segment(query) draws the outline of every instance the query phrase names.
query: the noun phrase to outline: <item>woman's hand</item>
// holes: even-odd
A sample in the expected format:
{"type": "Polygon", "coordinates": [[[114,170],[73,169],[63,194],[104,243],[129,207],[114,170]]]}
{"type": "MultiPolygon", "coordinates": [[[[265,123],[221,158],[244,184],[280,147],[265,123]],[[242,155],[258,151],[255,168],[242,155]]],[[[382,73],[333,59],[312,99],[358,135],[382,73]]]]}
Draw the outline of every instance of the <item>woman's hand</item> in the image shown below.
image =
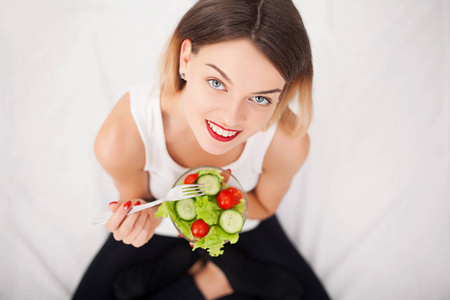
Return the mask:
{"type": "Polygon", "coordinates": [[[106,224],[107,230],[113,233],[114,238],[118,241],[122,241],[126,244],[130,244],[136,247],[140,247],[148,242],[153,235],[155,228],[159,225],[160,221],[154,215],[158,208],[158,206],[147,209],[127,216],[127,212],[132,208],[130,207],[146,203],[141,199],[136,199],[131,201],[125,201],[121,203],[113,202],[110,203],[110,208],[114,213],[110,218],[106,224]]]}

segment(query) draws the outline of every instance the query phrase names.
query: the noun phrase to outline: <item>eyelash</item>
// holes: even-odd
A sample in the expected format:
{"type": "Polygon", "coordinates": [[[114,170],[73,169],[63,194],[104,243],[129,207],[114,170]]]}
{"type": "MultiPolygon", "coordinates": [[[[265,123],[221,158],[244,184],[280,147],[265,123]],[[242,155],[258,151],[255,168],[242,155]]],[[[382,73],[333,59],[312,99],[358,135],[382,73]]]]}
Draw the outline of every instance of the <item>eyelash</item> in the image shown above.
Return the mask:
{"type": "MultiPolygon", "coordinates": [[[[270,105],[272,103],[268,98],[261,96],[253,96],[255,97],[251,97],[250,99],[259,105],[264,106],[270,105]],[[260,102],[259,102],[254,98],[261,98],[264,99],[260,102]],[[261,103],[264,102],[265,100],[265,103],[261,103]]],[[[224,84],[218,80],[216,79],[208,79],[207,81],[212,88],[218,90],[226,90],[226,88],[224,84]],[[213,82],[217,84],[217,83],[220,84],[223,88],[214,87],[213,82]]]]}
{"type": "Polygon", "coordinates": [[[269,99],[262,96],[256,96],[251,98],[249,99],[251,99],[256,103],[260,105],[265,106],[270,105],[272,103],[269,99]],[[253,99],[255,98],[259,98],[257,97],[264,99],[262,100],[266,102],[264,103],[259,102],[257,101],[253,99]]]}
{"type": "Polygon", "coordinates": [[[208,81],[211,87],[217,90],[226,90],[225,85],[223,83],[216,79],[208,79],[208,81]],[[212,82],[215,82],[220,84],[223,88],[224,89],[220,89],[216,87],[214,87],[212,82]]]}

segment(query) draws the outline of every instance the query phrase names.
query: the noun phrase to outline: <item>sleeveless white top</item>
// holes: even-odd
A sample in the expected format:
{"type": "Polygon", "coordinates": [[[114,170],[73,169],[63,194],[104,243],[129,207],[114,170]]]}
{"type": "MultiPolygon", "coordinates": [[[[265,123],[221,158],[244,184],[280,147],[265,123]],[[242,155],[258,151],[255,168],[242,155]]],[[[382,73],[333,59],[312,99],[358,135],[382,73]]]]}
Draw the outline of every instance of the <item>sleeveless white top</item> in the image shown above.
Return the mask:
{"type": "MultiPolygon", "coordinates": [[[[166,145],[160,103],[160,98],[159,91],[151,93],[151,85],[142,85],[130,88],[130,100],[131,112],[140,134],[145,148],[145,162],[144,171],[149,172],[149,185],[152,195],[157,199],[163,197],[171,188],[180,175],[189,170],[176,163],[169,154],[166,145]]],[[[264,132],[260,131],[248,139],[241,155],[237,160],[225,166],[220,166],[225,169],[231,169],[232,173],[239,181],[246,192],[253,190],[257,183],[262,170],[263,159],[276,131],[276,124],[264,132]]],[[[172,223],[168,218],[164,218],[160,225],[155,231],[156,234],[167,236],[177,236],[177,232],[172,223]]],[[[254,228],[259,224],[258,220],[247,219],[243,227],[243,231],[248,231],[254,228]]]]}

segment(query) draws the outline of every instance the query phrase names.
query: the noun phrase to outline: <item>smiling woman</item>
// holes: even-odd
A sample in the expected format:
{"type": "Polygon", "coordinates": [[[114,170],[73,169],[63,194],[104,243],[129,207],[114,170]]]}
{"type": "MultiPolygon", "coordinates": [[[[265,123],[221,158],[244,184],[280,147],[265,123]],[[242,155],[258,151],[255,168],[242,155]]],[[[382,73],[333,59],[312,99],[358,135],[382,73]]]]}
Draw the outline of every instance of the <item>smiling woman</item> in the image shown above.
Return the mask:
{"type": "Polygon", "coordinates": [[[95,153],[103,168],[113,178],[120,195],[120,202],[109,204],[113,214],[105,226],[112,234],[87,271],[75,294],[74,299],[206,299],[225,297],[230,299],[328,299],[326,292],[306,262],[294,248],[280,227],[274,214],[290,185],[293,177],[305,162],[309,151],[309,138],[307,130],[311,120],[312,108],[311,92],[313,71],[308,37],[297,9],[290,0],[200,0],[183,17],[169,41],[162,63],[159,92],[151,95],[147,86],[134,87],[119,101],[105,121],[95,141],[95,153]],[[248,201],[248,214],[238,244],[226,245],[224,254],[216,258],[209,258],[199,250],[192,251],[184,240],[177,238],[177,232],[170,222],[155,218],[156,207],[127,216],[130,207],[164,196],[178,177],[189,169],[206,165],[230,169],[245,189],[248,201]],[[296,116],[289,108],[290,103],[297,103],[301,109],[296,116]]]}
{"type": "MultiPolygon", "coordinates": [[[[280,93],[286,82],[270,61],[247,39],[241,39],[204,46],[196,53],[192,53],[192,42],[185,39],[181,46],[180,61],[180,71],[184,76],[186,83],[181,92],[174,93],[173,98],[183,103],[184,111],[177,117],[177,121],[186,119],[186,120],[201,148],[210,154],[217,155],[226,153],[237,146],[243,145],[245,141],[259,131],[267,124],[274,112],[279,101],[280,93]],[[205,129],[205,119],[207,125],[205,129]]],[[[177,149],[168,149],[174,153],[177,149]]],[[[163,99],[167,94],[162,94],[163,99]]],[[[187,135],[183,135],[185,139],[187,135]]]]}
{"type": "MultiPolygon", "coordinates": [[[[192,53],[197,53],[201,48],[226,41],[245,39],[252,42],[254,49],[264,55],[266,61],[271,63],[285,81],[286,85],[281,88],[283,92],[280,98],[285,99],[276,108],[275,112],[265,127],[266,130],[273,122],[278,121],[280,127],[291,135],[302,135],[306,133],[312,118],[312,102],[311,95],[313,71],[311,51],[308,36],[303,24],[302,19],[292,1],[266,1],[262,0],[246,1],[245,5],[240,1],[207,1],[200,1],[184,15],[169,41],[161,66],[160,85],[161,91],[170,94],[181,90],[185,86],[185,81],[179,77],[180,67],[180,49],[186,39],[191,41],[192,53]],[[302,114],[296,118],[288,108],[289,104],[297,100],[302,114]]],[[[227,76],[222,70],[214,66],[217,72],[228,81],[227,76]]],[[[224,60],[232,56],[224,56],[224,60]]],[[[254,76],[258,73],[254,72],[250,76],[254,76]]]]}

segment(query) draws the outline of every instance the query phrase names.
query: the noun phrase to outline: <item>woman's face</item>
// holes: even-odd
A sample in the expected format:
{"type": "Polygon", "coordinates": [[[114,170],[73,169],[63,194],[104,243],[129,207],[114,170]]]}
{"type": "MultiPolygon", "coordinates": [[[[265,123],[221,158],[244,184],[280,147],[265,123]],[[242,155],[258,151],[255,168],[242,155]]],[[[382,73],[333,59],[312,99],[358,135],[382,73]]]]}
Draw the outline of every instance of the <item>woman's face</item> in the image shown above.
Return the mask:
{"type": "Polygon", "coordinates": [[[263,54],[256,49],[249,40],[238,40],[223,42],[202,47],[197,54],[191,54],[190,41],[186,40],[183,44],[181,51],[180,64],[180,71],[185,74],[186,84],[181,94],[185,116],[199,144],[206,152],[217,155],[224,154],[236,146],[243,143],[250,137],[260,130],[267,123],[274,111],[285,82],[283,78],[277,70],[263,54]]]}

